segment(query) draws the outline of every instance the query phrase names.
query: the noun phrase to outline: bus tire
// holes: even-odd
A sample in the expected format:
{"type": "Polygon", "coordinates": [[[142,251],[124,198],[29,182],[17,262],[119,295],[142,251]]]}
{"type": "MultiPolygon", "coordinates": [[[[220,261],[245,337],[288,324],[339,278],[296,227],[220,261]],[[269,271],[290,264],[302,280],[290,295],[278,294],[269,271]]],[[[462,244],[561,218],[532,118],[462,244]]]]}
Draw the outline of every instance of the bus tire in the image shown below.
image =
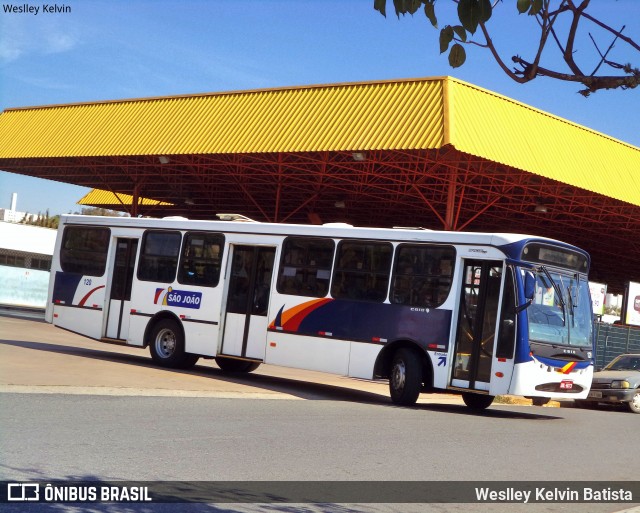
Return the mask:
{"type": "Polygon", "coordinates": [[[234,358],[227,358],[219,356],[215,358],[216,363],[222,371],[227,372],[232,372],[247,373],[251,372],[255,370],[260,366],[260,362],[256,362],[233,359],[234,358]]]}
{"type": "Polygon", "coordinates": [[[550,401],[550,398],[540,397],[533,397],[532,400],[532,405],[537,406],[543,406],[547,405],[550,401]]]}
{"type": "Polygon", "coordinates": [[[151,357],[154,362],[164,367],[186,369],[194,366],[199,358],[197,355],[186,353],[184,349],[185,345],[184,340],[184,336],[179,324],[175,321],[171,319],[162,319],[153,326],[150,332],[149,339],[149,345],[151,357]]]}
{"type": "Polygon", "coordinates": [[[492,403],[495,397],[490,395],[485,395],[473,393],[464,392],[462,394],[462,398],[466,406],[473,410],[481,411],[489,407],[492,403]]]}
{"type": "Polygon", "coordinates": [[[397,350],[394,354],[390,369],[389,384],[390,395],[393,403],[406,406],[415,404],[419,396],[422,386],[422,365],[418,354],[413,350],[405,347],[397,350]]]}

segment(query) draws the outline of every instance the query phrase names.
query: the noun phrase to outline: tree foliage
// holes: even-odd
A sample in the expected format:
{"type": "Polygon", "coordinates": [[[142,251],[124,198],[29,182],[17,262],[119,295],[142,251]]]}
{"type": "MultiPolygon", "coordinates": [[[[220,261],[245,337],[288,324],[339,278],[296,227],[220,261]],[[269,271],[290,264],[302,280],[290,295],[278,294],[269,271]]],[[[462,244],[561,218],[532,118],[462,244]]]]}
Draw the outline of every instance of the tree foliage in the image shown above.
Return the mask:
{"type": "MultiPolygon", "coordinates": [[[[38,211],[37,217],[27,213],[20,222],[22,224],[37,226],[56,229],[59,227],[60,215],[51,216],[48,209],[44,214],[38,211]]],[[[120,217],[124,215],[123,213],[116,211],[99,207],[83,207],[80,212],[75,212],[75,214],[98,216],[113,216],[120,217]]]]}
{"type": "MultiPolygon", "coordinates": [[[[627,27],[614,28],[588,12],[592,0],[507,0],[503,5],[501,0],[450,0],[457,4],[457,21],[441,28],[439,37],[440,53],[449,52],[448,59],[452,67],[459,67],[467,60],[464,45],[473,45],[487,49],[505,73],[518,83],[526,83],[540,76],[582,84],[585,88],[578,91],[585,96],[602,89],[631,89],[640,85],[640,69],[630,63],[618,62],[610,56],[616,44],[640,53],[640,46],[624,32],[627,27]],[[497,7],[513,9],[514,14],[529,16],[539,29],[536,44],[529,43],[527,47],[532,49],[532,55],[526,58],[519,55],[511,55],[511,61],[516,65],[512,68],[497,49],[490,35],[489,23],[493,13],[497,7]],[[585,24],[589,27],[597,27],[605,41],[597,42],[591,31],[587,33],[593,46],[592,59],[590,64],[576,62],[576,38],[585,24]],[[560,55],[566,69],[556,69],[542,65],[543,50],[548,46],[553,47],[560,55]]],[[[396,15],[415,14],[421,9],[433,27],[438,29],[437,0],[392,0],[396,15]]],[[[374,9],[386,17],[387,0],[374,0],[374,9]]]]}
{"type": "Polygon", "coordinates": [[[100,207],[82,207],[80,214],[82,215],[99,216],[103,216],[120,217],[124,215],[122,212],[117,211],[100,207]]]}
{"type": "Polygon", "coordinates": [[[25,214],[23,218],[20,223],[23,224],[42,227],[48,228],[57,229],[59,225],[60,215],[51,216],[48,209],[45,214],[38,213],[37,217],[33,217],[29,214],[25,214]]]}

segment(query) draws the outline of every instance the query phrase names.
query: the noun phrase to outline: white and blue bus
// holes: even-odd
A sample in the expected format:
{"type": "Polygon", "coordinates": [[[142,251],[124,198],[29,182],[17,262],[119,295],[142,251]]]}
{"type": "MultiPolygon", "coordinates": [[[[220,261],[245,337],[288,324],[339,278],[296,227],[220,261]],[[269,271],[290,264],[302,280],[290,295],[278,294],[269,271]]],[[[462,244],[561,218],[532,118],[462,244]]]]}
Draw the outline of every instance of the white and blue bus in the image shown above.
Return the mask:
{"type": "Polygon", "coordinates": [[[588,285],[589,255],[581,249],[551,239],[511,234],[444,232],[407,228],[379,229],[337,224],[314,226],[235,221],[238,216],[223,216],[221,221],[195,221],[182,218],[151,219],[74,216],[62,216],[53,258],[46,319],[57,326],[97,340],[148,348],[154,361],[166,367],[191,368],[200,357],[213,358],[224,372],[250,372],[265,363],[368,379],[387,379],[393,403],[413,405],[421,392],[461,393],[466,405],[479,410],[488,407],[496,395],[510,394],[534,398],[586,398],[593,374],[592,309],[588,285]]]}

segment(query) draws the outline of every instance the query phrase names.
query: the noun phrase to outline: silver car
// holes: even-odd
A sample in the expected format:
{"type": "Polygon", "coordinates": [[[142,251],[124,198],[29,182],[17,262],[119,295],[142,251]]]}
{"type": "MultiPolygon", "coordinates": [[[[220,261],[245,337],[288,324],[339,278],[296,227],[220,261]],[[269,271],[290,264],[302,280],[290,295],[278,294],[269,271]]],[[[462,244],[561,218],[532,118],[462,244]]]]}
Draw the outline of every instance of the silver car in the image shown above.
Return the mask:
{"type": "Polygon", "coordinates": [[[583,407],[595,406],[599,403],[618,404],[625,403],[631,412],[640,414],[640,354],[624,354],[618,356],[600,371],[594,373],[591,389],[586,400],[576,400],[576,405],[583,407]]]}

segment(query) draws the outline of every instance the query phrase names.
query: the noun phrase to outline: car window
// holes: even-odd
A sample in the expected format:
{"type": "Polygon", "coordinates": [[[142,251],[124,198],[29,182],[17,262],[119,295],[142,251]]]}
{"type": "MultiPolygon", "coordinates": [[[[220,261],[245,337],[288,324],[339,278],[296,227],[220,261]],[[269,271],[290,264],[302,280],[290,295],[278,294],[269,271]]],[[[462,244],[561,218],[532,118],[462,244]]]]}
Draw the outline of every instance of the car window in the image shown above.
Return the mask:
{"type": "Polygon", "coordinates": [[[625,357],[617,359],[612,362],[607,366],[607,370],[640,370],[640,356],[636,357],[634,356],[632,357],[625,357]]]}

